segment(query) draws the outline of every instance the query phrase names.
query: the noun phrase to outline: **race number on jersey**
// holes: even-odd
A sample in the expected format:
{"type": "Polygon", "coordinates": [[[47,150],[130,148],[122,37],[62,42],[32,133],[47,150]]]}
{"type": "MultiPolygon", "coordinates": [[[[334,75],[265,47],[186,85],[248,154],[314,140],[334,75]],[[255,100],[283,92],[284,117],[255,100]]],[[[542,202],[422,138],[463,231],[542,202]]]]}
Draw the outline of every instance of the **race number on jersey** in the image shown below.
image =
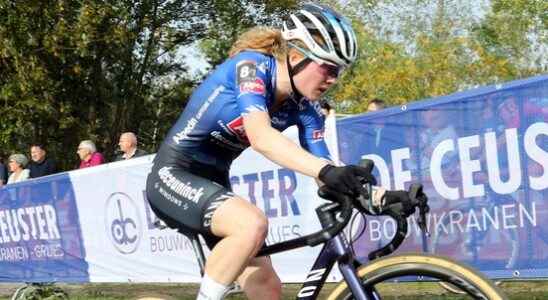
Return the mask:
{"type": "Polygon", "coordinates": [[[257,67],[255,61],[242,61],[236,66],[237,76],[237,85],[239,86],[240,94],[251,93],[264,96],[266,92],[265,82],[259,77],[257,75],[257,67]]]}

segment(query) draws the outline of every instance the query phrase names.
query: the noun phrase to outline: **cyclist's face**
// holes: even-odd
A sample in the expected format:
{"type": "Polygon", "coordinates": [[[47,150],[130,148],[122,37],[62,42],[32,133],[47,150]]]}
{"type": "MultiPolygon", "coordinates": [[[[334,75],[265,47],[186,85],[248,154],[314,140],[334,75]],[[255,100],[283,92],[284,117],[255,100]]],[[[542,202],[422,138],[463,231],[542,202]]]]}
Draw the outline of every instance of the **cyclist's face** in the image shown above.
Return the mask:
{"type": "Polygon", "coordinates": [[[331,86],[337,82],[338,77],[342,70],[341,68],[330,64],[312,61],[300,72],[294,77],[295,84],[301,93],[307,98],[311,100],[315,100],[319,99],[321,95],[325,93],[331,86]]]}

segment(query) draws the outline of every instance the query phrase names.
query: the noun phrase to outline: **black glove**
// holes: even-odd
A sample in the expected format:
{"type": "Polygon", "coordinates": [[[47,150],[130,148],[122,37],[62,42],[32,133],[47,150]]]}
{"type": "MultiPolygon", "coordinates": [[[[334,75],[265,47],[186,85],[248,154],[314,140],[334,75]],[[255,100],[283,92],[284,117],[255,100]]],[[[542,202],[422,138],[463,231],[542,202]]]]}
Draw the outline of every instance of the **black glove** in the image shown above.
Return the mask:
{"type": "Polygon", "coordinates": [[[318,178],[329,188],[338,192],[347,194],[351,196],[355,196],[362,195],[366,196],[367,192],[363,185],[367,183],[375,186],[376,181],[373,175],[366,169],[362,167],[353,165],[338,167],[328,164],[320,170],[318,178]]]}

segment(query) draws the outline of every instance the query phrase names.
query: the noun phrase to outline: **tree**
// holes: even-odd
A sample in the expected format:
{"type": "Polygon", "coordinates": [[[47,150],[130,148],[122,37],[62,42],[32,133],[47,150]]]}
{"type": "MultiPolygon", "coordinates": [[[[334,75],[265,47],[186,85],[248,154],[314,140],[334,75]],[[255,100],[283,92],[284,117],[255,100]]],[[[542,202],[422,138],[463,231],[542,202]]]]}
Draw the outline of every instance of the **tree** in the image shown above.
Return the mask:
{"type": "Polygon", "coordinates": [[[189,74],[182,58],[186,47],[217,32],[234,32],[230,26],[238,27],[246,21],[240,18],[233,22],[225,16],[234,15],[232,10],[245,11],[276,11],[278,5],[265,1],[240,1],[238,6],[229,1],[150,0],[130,1],[117,0],[96,2],[67,0],[22,2],[0,1],[0,114],[5,116],[0,125],[0,148],[4,153],[27,152],[29,143],[42,142],[47,144],[50,154],[59,159],[64,169],[75,167],[77,158],[74,152],[80,140],[92,138],[107,157],[111,157],[116,148],[119,134],[128,130],[136,132],[147,151],[154,152],[183,106],[197,80],[189,74]],[[224,27],[216,27],[221,20],[224,27]]]}
{"type": "Polygon", "coordinates": [[[541,6],[547,6],[539,1],[492,1],[492,7],[488,1],[460,1],[446,0],[406,2],[365,0],[367,1],[349,1],[345,7],[347,16],[351,16],[359,36],[360,52],[360,59],[345,76],[340,85],[330,94],[338,103],[339,111],[356,113],[364,111],[367,100],[375,97],[382,98],[392,104],[401,104],[416,100],[447,94],[481,85],[501,82],[545,72],[545,67],[532,57],[539,54],[546,56],[546,51],[526,50],[532,43],[513,42],[511,47],[522,50],[512,52],[523,54],[524,59],[505,54],[509,43],[498,39],[494,40],[492,32],[497,32],[501,37],[512,31],[511,27],[502,27],[493,22],[491,15],[500,15],[501,8],[513,3],[503,15],[519,15],[518,19],[529,24],[538,24],[530,29],[530,33],[523,31],[517,36],[535,36],[540,42],[546,35],[546,19],[541,6]],[[524,17],[519,14],[523,11],[530,11],[524,17]],[[534,63],[527,66],[519,60],[534,63]]]}
{"type": "Polygon", "coordinates": [[[215,0],[213,6],[215,8],[211,13],[211,18],[215,20],[215,25],[210,27],[206,38],[201,41],[201,48],[205,55],[209,64],[213,66],[218,65],[228,57],[228,53],[232,45],[240,34],[246,30],[256,26],[280,26],[283,19],[291,9],[297,5],[298,1],[292,0],[275,1],[215,0]]]}
{"type": "Polygon", "coordinates": [[[483,21],[473,28],[475,37],[485,50],[496,56],[503,58],[513,62],[517,65],[516,76],[525,77],[548,72],[548,2],[540,0],[492,0],[492,8],[483,21]]]}

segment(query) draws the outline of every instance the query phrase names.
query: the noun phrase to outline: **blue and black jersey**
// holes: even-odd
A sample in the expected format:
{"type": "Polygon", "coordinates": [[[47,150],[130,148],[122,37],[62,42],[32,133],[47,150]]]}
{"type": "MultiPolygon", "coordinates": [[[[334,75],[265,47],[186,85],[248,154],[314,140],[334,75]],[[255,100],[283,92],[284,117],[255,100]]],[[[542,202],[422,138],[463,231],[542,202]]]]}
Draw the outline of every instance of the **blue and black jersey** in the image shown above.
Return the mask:
{"type": "Polygon", "coordinates": [[[301,146],[316,156],[329,159],[329,153],[324,140],[324,118],[317,102],[312,102],[304,98],[299,100],[287,99],[277,111],[272,111],[275,100],[276,76],[277,63],[274,57],[257,52],[247,51],[232,57],[216,68],[194,92],[184,111],[170,131],[164,141],[162,152],[168,150],[172,156],[179,154],[188,159],[222,170],[228,170],[233,160],[249,146],[243,123],[243,116],[254,111],[269,112],[272,127],[280,131],[297,124],[299,130],[299,137],[301,146]]]}

